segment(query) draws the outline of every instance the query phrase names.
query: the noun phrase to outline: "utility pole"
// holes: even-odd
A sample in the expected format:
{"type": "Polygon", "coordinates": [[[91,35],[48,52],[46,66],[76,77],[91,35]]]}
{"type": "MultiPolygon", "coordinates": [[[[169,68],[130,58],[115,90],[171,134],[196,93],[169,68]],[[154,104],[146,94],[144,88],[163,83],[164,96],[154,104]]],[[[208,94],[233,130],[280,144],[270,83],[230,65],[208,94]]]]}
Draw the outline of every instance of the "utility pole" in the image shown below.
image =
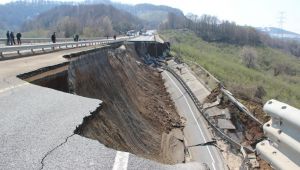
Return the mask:
{"type": "Polygon", "coordinates": [[[283,25],[285,22],[285,18],[286,20],[285,16],[285,12],[281,11],[279,12],[278,23],[281,30],[281,39],[283,39],[283,25]]]}

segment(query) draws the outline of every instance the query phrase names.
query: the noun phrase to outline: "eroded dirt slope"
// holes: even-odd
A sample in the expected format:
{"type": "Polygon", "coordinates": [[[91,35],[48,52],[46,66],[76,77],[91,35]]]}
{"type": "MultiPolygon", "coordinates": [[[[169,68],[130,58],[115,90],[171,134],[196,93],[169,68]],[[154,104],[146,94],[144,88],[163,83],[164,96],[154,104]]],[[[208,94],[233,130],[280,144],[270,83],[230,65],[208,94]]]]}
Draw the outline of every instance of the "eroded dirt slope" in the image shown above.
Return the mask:
{"type": "Polygon", "coordinates": [[[78,95],[102,100],[104,104],[96,111],[91,116],[84,119],[83,124],[78,127],[75,132],[83,136],[97,140],[109,147],[119,150],[130,152],[150,159],[165,163],[173,164],[184,160],[184,149],[182,141],[174,136],[175,131],[181,133],[181,126],[180,118],[169,95],[166,91],[160,74],[155,70],[141,63],[133,47],[127,47],[127,50],[123,49],[99,51],[83,55],[78,59],[70,63],[68,74],[70,87],[78,95]]]}

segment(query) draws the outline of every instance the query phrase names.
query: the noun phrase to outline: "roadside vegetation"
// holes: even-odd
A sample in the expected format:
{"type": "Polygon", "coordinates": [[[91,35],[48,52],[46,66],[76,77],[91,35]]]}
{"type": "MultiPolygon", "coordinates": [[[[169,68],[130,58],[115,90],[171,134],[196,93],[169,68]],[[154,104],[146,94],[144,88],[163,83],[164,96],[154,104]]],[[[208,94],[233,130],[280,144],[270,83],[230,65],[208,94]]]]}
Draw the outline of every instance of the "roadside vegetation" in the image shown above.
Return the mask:
{"type": "Polygon", "coordinates": [[[186,29],[180,30],[167,30],[159,32],[163,38],[169,40],[171,43],[171,49],[174,55],[185,61],[189,60],[198,63],[210,72],[218,79],[231,91],[238,96],[247,97],[254,100],[260,99],[263,103],[270,99],[276,99],[296,107],[300,108],[300,60],[296,57],[280,50],[271,48],[264,45],[249,46],[237,45],[225,43],[207,42],[205,41],[194,33],[186,29]]]}

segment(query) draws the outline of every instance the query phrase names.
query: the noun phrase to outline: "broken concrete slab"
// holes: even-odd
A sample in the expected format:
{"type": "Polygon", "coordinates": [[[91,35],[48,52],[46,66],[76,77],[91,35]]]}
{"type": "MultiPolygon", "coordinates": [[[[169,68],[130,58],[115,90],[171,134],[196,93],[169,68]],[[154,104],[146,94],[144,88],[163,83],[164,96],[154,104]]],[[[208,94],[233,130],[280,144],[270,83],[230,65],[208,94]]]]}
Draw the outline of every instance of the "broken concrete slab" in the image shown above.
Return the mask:
{"type": "Polygon", "coordinates": [[[222,116],[226,119],[229,120],[231,116],[229,112],[229,109],[228,108],[222,109],[217,108],[219,107],[213,107],[208,109],[204,112],[204,113],[210,117],[218,116],[222,116]]]}
{"type": "Polygon", "coordinates": [[[211,103],[204,103],[203,106],[204,109],[212,107],[220,104],[220,98],[218,97],[216,101],[211,103]]]}
{"type": "Polygon", "coordinates": [[[217,124],[218,127],[222,129],[236,129],[232,122],[230,120],[224,119],[218,119],[217,124]]]}
{"type": "Polygon", "coordinates": [[[240,143],[243,141],[244,137],[243,132],[238,132],[234,133],[228,133],[228,136],[234,140],[240,143]]]}

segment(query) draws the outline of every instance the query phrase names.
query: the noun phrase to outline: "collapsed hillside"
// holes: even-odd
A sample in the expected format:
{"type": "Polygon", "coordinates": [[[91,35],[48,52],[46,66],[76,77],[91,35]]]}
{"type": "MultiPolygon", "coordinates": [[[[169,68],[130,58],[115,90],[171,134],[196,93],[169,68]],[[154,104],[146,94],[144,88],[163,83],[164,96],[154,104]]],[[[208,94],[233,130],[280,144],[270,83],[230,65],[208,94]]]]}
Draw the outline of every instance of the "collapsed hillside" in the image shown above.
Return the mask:
{"type": "MultiPolygon", "coordinates": [[[[89,116],[84,119],[82,124],[75,129],[74,133],[92,139],[97,140],[108,147],[123,151],[130,152],[137,155],[163,163],[170,164],[180,163],[184,162],[184,149],[182,129],[183,125],[180,117],[176,111],[174,104],[165,88],[161,75],[158,71],[144,64],[140,57],[136,52],[134,46],[122,46],[117,49],[101,49],[79,54],[68,63],[59,68],[51,68],[50,72],[56,69],[58,73],[51,75],[44,73],[46,76],[37,75],[38,79],[34,79],[33,73],[30,74],[31,78],[23,75],[29,81],[35,84],[67,92],[86,97],[103,100],[103,104],[89,116]]],[[[147,46],[145,46],[143,52],[147,52],[147,46]]]]}
{"type": "MultiPolygon", "coordinates": [[[[162,134],[169,134],[176,126],[180,126],[180,118],[177,113],[173,103],[165,89],[161,76],[158,72],[144,65],[138,61],[138,57],[135,53],[133,49],[125,50],[118,49],[117,51],[99,52],[82,57],[77,60],[70,63],[69,72],[69,78],[74,88],[74,93],[83,96],[101,99],[104,103],[102,107],[91,116],[85,119],[82,125],[76,129],[76,133],[89,138],[95,139],[108,146],[116,149],[130,152],[166,163],[176,163],[167,159],[173,156],[168,153],[162,153],[163,145],[165,139],[162,138],[162,134]]],[[[180,141],[174,138],[169,142],[174,142],[180,144],[180,141]]]]}

